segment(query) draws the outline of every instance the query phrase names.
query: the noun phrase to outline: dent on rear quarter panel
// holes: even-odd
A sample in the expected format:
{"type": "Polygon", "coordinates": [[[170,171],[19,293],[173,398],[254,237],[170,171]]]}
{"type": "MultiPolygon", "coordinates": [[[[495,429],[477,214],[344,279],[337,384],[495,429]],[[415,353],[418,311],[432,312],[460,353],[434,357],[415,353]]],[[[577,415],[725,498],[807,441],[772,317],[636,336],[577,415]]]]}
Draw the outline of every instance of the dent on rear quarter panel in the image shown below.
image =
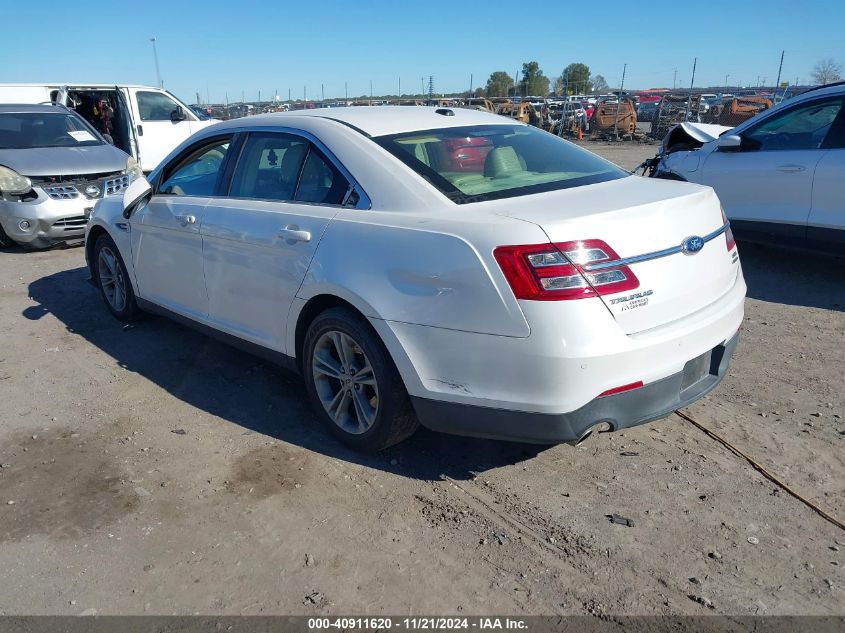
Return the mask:
{"type": "Polygon", "coordinates": [[[512,294],[499,292],[478,252],[464,240],[454,235],[434,231],[361,222],[338,217],[332,223],[323,237],[298,295],[305,300],[322,293],[337,294],[350,293],[360,298],[359,304],[370,306],[374,313],[365,316],[394,321],[488,334],[516,337],[528,337],[529,328],[524,316],[512,294]]]}

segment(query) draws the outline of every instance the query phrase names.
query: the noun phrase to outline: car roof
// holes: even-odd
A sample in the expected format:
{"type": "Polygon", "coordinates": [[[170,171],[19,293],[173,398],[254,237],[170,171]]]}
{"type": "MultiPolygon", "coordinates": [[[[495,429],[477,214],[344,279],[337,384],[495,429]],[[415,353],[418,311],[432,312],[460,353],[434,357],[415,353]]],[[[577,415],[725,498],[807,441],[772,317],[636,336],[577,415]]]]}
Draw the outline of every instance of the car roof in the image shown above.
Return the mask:
{"type": "Polygon", "coordinates": [[[224,127],[231,128],[262,126],[279,126],[294,125],[297,118],[314,117],[336,121],[360,131],[369,136],[379,136],[439,128],[458,127],[474,125],[515,125],[514,120],[478,110],[458,108],[419,106],[370,106],[368,107],[349,107],[313,109],[274,113],[253,116],[228,122],[224,127]]]}
{"type": "Polygon", "coordinates": [[[0,113],[35,113],[42,112],[68,114],[69,111],[64,107],[53,104],[0,104],[0,113]]]}

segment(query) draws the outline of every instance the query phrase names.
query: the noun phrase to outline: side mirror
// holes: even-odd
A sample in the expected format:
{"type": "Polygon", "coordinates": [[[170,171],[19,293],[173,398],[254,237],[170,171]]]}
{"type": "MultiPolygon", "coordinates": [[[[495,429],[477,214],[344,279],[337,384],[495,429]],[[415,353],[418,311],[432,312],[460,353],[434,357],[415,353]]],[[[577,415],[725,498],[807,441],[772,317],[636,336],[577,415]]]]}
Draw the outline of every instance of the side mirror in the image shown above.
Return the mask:
{"type": "Polygon", "coordinates": [[[171,121],[175,123],[181,121],[185,120],[187,118],[185,112],[181,106],[177,106],[170,114],[171,121]]]}
{"type": "Polygon", "coordinates": [[[742,144],[742,139],[739,135],[731,134],[719,137],[717,143],[717,148],[721,151],[735,151],[739,150],[742,144]]]}
{"type": "Polygon", "coordinates": [[[127,219],[139,208],[148,201],[152,193],[152,189],[146,178],[141,177],[130,184],[123,194],[123,217],[127,219]]]}

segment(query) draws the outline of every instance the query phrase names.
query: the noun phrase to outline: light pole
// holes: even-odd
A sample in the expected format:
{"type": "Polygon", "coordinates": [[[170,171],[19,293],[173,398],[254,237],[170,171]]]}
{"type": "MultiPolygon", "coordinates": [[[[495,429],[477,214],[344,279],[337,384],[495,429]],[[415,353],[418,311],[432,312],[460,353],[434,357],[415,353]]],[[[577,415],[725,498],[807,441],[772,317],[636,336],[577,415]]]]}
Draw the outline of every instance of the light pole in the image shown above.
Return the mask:
{"type": "Polygon", "coordinates": [[[156,44],[156,38],[152,37],[150,40],[152,44],[152,50],[153,48],[155,66],[157,79],[157,85],[159,88],[163,88],[163,83],[161,77],[159,63],[157,55],[156,44]]]}

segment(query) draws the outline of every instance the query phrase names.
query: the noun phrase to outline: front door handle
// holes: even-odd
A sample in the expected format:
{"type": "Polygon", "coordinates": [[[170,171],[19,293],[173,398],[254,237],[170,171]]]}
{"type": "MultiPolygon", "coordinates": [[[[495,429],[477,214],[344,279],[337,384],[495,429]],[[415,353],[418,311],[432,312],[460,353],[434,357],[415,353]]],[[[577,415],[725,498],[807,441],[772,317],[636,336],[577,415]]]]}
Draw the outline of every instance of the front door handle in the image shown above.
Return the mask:
{"type": "Polygon", "coordinates": [[[191,225],[196,223],[196,217],[193,215],[175,215],[175,218],[183,225],[191,225]]]}
{"type": "Polygon", "coordinates": [[[784,173],[795,173],[800,172],[805,170],[804,166],[792,164],[785,165],[777,166],[777,170],[784,173]]]}
{"type": "Polygon", "coordinates": [[[278,235],[287,240],[302,242],[309,242],[311,239],[311,232],[304,230],[300,230],[297,225],[291,224],[280,230],[278,235]]]}

